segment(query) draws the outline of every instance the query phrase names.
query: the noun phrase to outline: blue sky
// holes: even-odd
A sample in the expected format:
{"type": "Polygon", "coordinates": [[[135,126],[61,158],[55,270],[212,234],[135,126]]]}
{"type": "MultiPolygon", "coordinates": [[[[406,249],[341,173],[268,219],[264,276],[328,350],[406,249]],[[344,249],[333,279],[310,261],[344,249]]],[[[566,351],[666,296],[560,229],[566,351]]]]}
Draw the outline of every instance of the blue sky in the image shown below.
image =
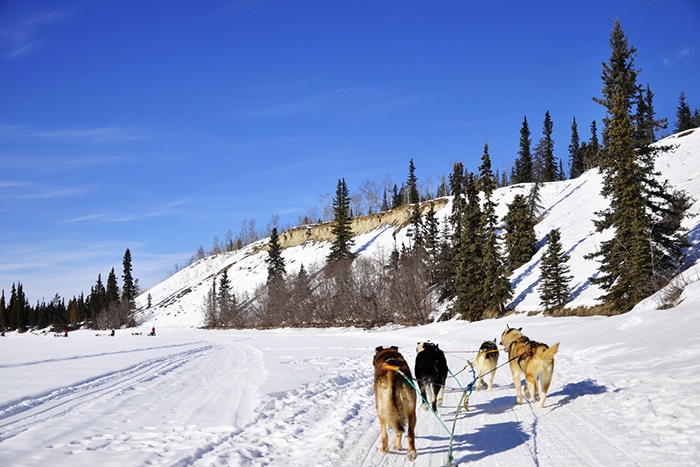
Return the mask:
{"type": "Polygon", "coordinates": [[[0,284],[8,298],[12,283],[21,282],[30,301],[88,293],[100,272],[105,277],[113,266],[119,278],[125,248],[131,251],[135,276],[145,288],[153,286],[190,258],[200,246],[210,250],[216,236],[222,241],[229,230],[236,236],[251,219],[262,230],[278,215],[280,226],[295,225],[300,217],[320,209],[322,194],[333,195],[338,179],[344,177],[352,193],[365,181],[402,183],[407,177],[409,160],[413,158],[419,183],[432,190],[457,160],[476,171],[486,142],[496,170],[509,170],[516,156],[522,119],[526,115],[535,141],[540,138],[545,111],[549,110],[554,123],[555,154],[567,164],[571,122],[576,117],[582,141],[588,138],[590,121],[602,119],[604,110],[590,99],[601,94],[601,63],[610,58],[609,36],[617,17],[638,54],[639,82],[650,84],[658,117],[667,117],[672,128],[681,90],[692,108],[700,107],[700,5],[696,0],[555,2],[280,1],[268,0],[216,1],[34,1],[2,0],[0,8],[0,284]]]}

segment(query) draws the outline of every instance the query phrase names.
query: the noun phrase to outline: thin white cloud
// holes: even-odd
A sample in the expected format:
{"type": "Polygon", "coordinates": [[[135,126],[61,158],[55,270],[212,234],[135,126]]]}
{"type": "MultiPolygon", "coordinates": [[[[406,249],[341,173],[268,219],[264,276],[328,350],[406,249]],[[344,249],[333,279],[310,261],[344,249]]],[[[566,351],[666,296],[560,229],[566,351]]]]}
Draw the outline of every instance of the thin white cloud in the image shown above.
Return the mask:
{"type": "Polygon", "coordinates": [[[252,111],[245,115],[249,117],[282,117],[294,115],[298,115],[318,113],[325,109],[337,109],[341,103],[351,104],[359,99],[366,98],[370,92],[370,88],[354,87],[329,91],[316,94],[301,98],[295,101],[272,105],[252,111]]]}
{"type": "Polygon", "coordinates": [[[36,191],[29,193],[9,194],[4,196],[0,195],[0,199],[4,202],[17,201],[43,200],[72,197],[82,195],[88,192],[90,190],[83,188],[67,188],[65,189],[60,189],[41,191],[36,191]]]}
{"type": "Polygon", "coordinates": [[[85,215],[64,220],[65,224],[93,222],[112,223],[118,223],[135,221],[161,217],[177,214],[181,214],[183,210],[177,209],[188,203],[188,200],[183,199],[169,202],[165,204],[161,207],[157,207],[149,211],[137,212],[128,215],[113,213],[108,213],[104,212],[85,215]]]}
{"type": "Polygon", "coordinates": [[[77,141],[81,141],[97,143],[113,142],[145,138],[147,135],[133,129],[112,125],[90,128],[71,128],[49,129],[37,129],[13,125],[0,125],[0,138],[41,138],[58,140],[77,141]]]}
{"type": "Polygon", "coordinates": [[[696,53],[695,49],[691,47],[687,47],[674,51],[661,58],[665,66],[670,67],[676,66],[678,63],[686,61],[696,53]]]}
{"type": "Polygon", "coordinates": [[[28,55],[42,45],[41,31],[48,26],[62,22],[69,18],[73,13],[66,9],[40,12],[31,16],[12,20],[6,18],[0,25],[0,38],[6,51],[4,57],[8,60],[19,59],[28,55]]]}

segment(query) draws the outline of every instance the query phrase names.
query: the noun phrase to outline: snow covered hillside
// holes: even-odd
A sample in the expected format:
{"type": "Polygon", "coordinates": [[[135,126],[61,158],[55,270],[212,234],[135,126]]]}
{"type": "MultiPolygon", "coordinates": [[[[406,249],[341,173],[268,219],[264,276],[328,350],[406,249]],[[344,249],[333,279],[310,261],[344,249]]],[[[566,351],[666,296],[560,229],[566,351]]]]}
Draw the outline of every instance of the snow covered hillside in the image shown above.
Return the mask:
{"type": "MultiPolygon", "coordinates": [[[[203,259],[177,273],[138,297],[137,305],[141,310],[138,319],[142,322],[153,322],[160,325],[187,326],[197,327],[203,325],[203,302],[212,282],[226,267],[235,294],[239,297],[250,297],[257,286],[265,282],[267,277],[266,252],[260,248],[269,240],[264,239],[235,252],[221,254],[203,259]],[[152,307],[145,308],[150,294],[152,307]]],[[[596,171],[589,171],[577,179],[545,184],[542,189],[543,220],[535,227],[540,247],[544,245],[546,235],[551,229],[559,228],[563,249],[571,258],[569,263],[573,277],[571,284],[573,298],[568,307],[595,305],[602,291],[588,280],[596,273],[599,262],[584,259],[585,255],[595,251],[611,232],[596,233],[593,223],[595,212],[603,210],[608,202],[600,195],[602,176],[596,171]]],[[[657,160],[657,169],[674,187],[687,191],[697,201],[690,210],[684,225],[689,231],[693,246],[688,256],[690,264],[695,264],[700,237],[700,191],[700,130],[693,130],[663,139],[659,144],[677,146],[676,150],[661,155],[657,160]]],[[[360,256],[387,255],[397,246],[410,244],[407,227],[401,228],[388,223],[355,237],[354,253],[360,256]]],[[[513,304],[518,312],[528,312],[540,310],[538,293],[539,265],[544,248],[540,248],[536,255],[512,274],[511,279],[515,291],[513,304]]],[[[323,264],[330,250],[330,241],[309,242],[282,250],[288,273],[296,273],[302,264],[307,268],[323,264]]],[[[523,184],[498,189],[495,193],[495,200],[498,204],[497,213],[501,219],[507,212],[507,206],[517,194],[528,195],[531,185],[523,184]]],[[[448,201],[438,212],[438,218],[442,220],[451,213],[452,204],[448,201]]]]}

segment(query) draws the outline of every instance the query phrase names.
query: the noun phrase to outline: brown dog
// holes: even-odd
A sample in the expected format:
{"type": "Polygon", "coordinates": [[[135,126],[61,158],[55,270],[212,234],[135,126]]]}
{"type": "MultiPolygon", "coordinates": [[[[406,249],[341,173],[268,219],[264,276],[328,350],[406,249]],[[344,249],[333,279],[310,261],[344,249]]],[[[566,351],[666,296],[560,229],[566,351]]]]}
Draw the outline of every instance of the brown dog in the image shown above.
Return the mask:
{"type": "Polygon", "coordinates": [[[476,358],[478,376],[476,384],[476,389],[479,390],[483,386],[487,386],[489,392],[491,392],[499,357],[499,350],[496,344],[496,339],[482,342],[482,344],[476,358]],[[490,374],[488,381],[488,383],[484,381],[484,375],[488,374],[490,374]]]}
{"type": "Polygon", "coordinates": [[[389,453],[387,427],[394,431],[394,440],[393,449],[401,449],[402,434],[408,424],[408,445],[407,458],[413,462],[417,456],[415,448],[415,436],[414,432],[416,421],[416,392],[406,378],[412,379],[410,369],[397,347],[384,348],[380,345],[376,350],[373,362],[375,370],[374,385],[377,412],[381,427],[381,433],[382,445],[380,449],[382,453],[389,453]]]}
{"type": "Polygon", "coordinates": [[[552,377],[554,364],[554,355],[558,352],[559,342],[550,347],[545,344],[532,341],[521,333],[521,328],[511,328],[507,325],[502,335],[501,342],[508,352],[510,366],[516,391],[516,404],[522,404],[521,383],[522,375],[526,378],[525,398],[529,399],[532,392],[535,401],[539,400],[538,408],[543,408],[552,377]],[[541,397],[538,391],[538,380],[541,386],[542,392],[541,397]]]}

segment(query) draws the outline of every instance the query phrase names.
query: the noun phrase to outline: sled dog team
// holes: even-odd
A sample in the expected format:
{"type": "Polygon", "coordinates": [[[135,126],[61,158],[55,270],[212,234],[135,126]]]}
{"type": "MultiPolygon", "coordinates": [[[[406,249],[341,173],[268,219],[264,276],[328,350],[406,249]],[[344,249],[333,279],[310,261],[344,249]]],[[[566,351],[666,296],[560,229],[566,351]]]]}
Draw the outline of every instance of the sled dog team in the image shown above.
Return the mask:
{"type": "MultiPolygon", "coordinates": [[[[381,428],[381,453],[389,453],[387,428],[395,433],[392,449],[400,450],[403,434],[407,427],[408,444],[407,457],[410,461],[416,460],[415,435],[417,390],[420,392],[423,408],[435,412],[442,404],[448,368],[444,353],[435,343],[421,342],[417,344],[415,366],[415,381],[406,361],[396,346],[376,348],[373,360],[374,370],[374,387],[377,412],[381,428]],[[412,381],[417,383],[415,390],[412,381]]],[[[501,344],[508,353],[508,363],[510,367],[516,392],[516,404],[522,404],[522,376],[526,378],[525,399],[539,400],[538,408],[543,408],[553,373],[554,357],[558,350],[559,342],[551,346],[531,340],[521,333],[522,328],[511,328],[507,325],[501,337],[501,344]]],[[[484,386],[491,391],[499,356],[499,350],[495,339],[483,342],[476,357],[477,377],[475,386],[477,390],[484,386]]]]}

